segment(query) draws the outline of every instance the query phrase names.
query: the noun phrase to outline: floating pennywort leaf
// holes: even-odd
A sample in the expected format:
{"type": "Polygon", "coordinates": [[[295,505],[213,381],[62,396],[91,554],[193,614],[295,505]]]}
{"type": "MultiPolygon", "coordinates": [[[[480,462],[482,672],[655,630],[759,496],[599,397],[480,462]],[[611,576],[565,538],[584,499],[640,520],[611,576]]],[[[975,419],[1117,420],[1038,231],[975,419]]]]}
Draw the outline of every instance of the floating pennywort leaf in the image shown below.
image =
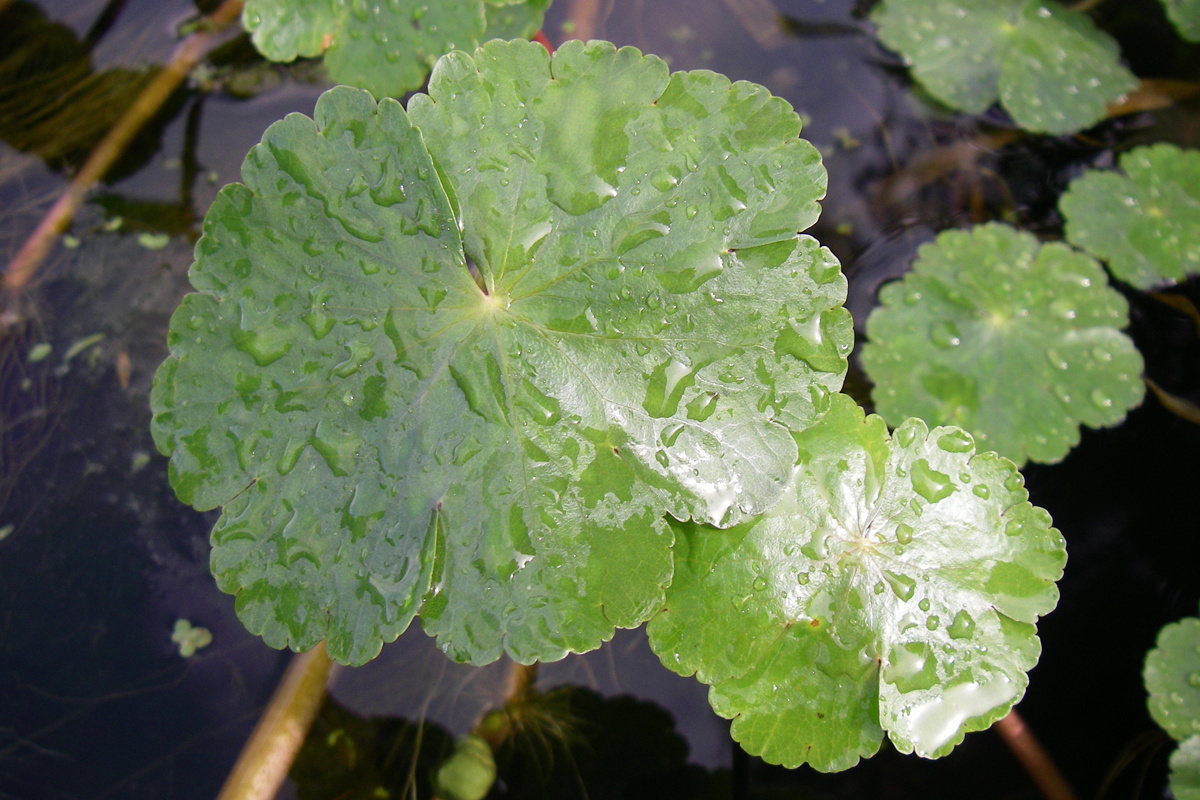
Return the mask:
{"type": "Polygon", "coordinates": [[[862,362],[875,385],[872,395],[879,413],[894,425],[913,415],[932,425],[953,424],[967,429],[980,444],[1022,465],[1026,461],[1055,462],[1079,441],[1079,423],[1098,428],[1115,425],[1143,398],[1142,359],[1130,338],[1119,330],[1128,324],[1126,300],[1108,286],[1105,273],[1094,260],[1060,243],[1041,245],[1032,235],[995,222],[969,231],[947,231],[921,249],[910,273],[880,290],[881,305],[869,316],[862,362]]]}
{"type": "Polygon", "coordinates": [[[933,97],[951,107],[978,115],[998,100],[1017,124],[1029,131],[1059,134],[1074,132],[1091,126],[1105,117],[1106,105],[1137,86],[1137,80],[1119,61],[1119,46],[1109,35],[1097,29],[1087,16],[1049,0],[883,0],[872,15],[882,42],[912,65],[913,75],[933,97]]]}
{"type": "Polygon", "coordinates": [[[1120,155],[1120,172],[1092,169],[1073,181],[1058,202],[1066,222],[1066,237],[1071,243],[1106,262],[1116,277],[1144,290],[1158,284],[1183,280],[1187,275],[1200,273],[1200,150],[1184,150],[1168,143],[1139,147],[1120,155]]]}
{"type": "Polygon", "coordinates": [[[877,751],[885,731],[899,750],[936,758],[946,754],[970,731],[986,728],[1021,698],[1040,649],[1034,622],[1054,608],[1065,556],[1064,543],[1045,511],[1030,505],[1016,466],[991,452],[977,455],[970,435],[955,427],[929,429],[917,419],[904,421],[890,437],[882,417],[867,417],[846,395],[837,395],[828,414],[797,437],[799,458],[788,496],[764,515],[723,531],[689,523],[677,523],[676,572],[663,611],[649,623],[650,643],[667,667],[711,685],[710,702],[718,713],[733,720],[732,733],[747,751],[790,768],[806,762],[821,771],[843,770],[877,751]]]}
{"type": "Polygon", "coordinates": [[[703,72],[670,74],[661,60],[603,43],[568,43],[551,58],[539,44],[491,42],[475,52],[446,55],[409,109],[346,87],[322,95],[313,120],[295,114],[272,126],[246,159],[242,184],[224,188],[206,218],[188,295],[171,321],[171,355],[155,376],[154,432],[179,497],[198,508],[225,507],[213,533],[212,567],[222,589],[235,594],[243,623],[274,646],[311,647],[324,637],[334,659],[361,664],[406,628],[416,613],[451,657],[482,664],[506,651],[518,661],[550,660],[595,647],[618,627],[635,626],[659,609],[670,574],[672,534],[662,515],[727,525],[772,506],[786,487],[797,449],[791,433],[812,424],[840,385],[852,339],[843,278],[833,255],[797,232],[815,221],[826,175],[792,108],[760,87],[703,72]]]}

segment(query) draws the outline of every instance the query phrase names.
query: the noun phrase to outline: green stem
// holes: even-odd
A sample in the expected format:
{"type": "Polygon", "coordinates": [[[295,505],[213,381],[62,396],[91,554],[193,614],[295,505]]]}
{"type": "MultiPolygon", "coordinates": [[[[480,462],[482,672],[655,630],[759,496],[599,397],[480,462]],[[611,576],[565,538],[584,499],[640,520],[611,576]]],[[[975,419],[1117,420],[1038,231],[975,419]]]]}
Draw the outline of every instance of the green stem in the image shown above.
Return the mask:
{"type": "Polygon", "coordinates": [[[299,750],[325,697],[325,687],[333,664],[326,652],[326,645],[322,642],[308,652],[295,656],[289,665],[265,712],[244,748],[218,796],[218,800],[273,800],[285,779],[296,754],[299,750]]]}

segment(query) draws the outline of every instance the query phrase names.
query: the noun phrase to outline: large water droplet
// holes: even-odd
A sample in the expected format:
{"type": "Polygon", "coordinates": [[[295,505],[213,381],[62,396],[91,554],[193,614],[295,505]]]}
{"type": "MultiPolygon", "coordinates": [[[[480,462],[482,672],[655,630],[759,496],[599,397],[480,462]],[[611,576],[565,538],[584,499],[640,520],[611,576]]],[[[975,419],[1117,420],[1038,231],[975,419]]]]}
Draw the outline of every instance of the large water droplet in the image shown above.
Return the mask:
{"type": "Polygon", "coordinates": [[[926,459],[920,459],[913,464],[912,473],[910,478],[914,491],[930,503],[936,503],[952,495],[956,488],[949,475],[932,469],[926,459]]]}
{"type": "Polygon", "coordinates": [[[908,544],[912,541],[913,535],[913,527],[904,523],[900,523],[896,529],[896,533],[897,541],[901,544],[908,544]]]}
{"type": "Polygon", "coordinates": [[[947,629],[947,632],[952,639],[963,639],[972,637],[976,626],[975,620],[964,610],[960,610],[955,616],[953,620],[947,629]]]}
{"type": "Polygon", "coordinates": [[[988,486],[980,483],[973,488],[973,494],[981,499],[987,500],[990,496],[990,490],[988,486]]]}
{"type": "Polygon", "coordinates": [[[974,443],[971,437],[963,431],[959,430],[955,430],[942,435],[938,440],[938,446],[944,451],[956,453],[963,453],[968,452],[973,449],[974,443]]]}
{"type": "Polygon", "coordinates": [[[915,590],[915,580],[908,576],[895,573],[886,570],[882,573],[884,579],[898,598],[904,601],[908,601],[913,597],[915,590]]]}

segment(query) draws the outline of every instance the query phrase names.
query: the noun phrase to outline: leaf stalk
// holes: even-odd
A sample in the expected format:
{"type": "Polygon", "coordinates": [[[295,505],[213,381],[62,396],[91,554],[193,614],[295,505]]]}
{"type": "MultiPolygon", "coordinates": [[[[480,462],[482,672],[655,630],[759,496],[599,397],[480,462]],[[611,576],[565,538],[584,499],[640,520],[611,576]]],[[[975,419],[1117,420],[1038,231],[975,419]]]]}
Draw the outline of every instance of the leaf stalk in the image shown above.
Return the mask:
{"type": "Polygon", "coordinates": [[[303,743],[326,694],[326,684],[333,667],[323,641],[311,650],[293,658],[259,722],[252,733],[216,800],[273,800],[286,777],[293,761],[303,743]]]}

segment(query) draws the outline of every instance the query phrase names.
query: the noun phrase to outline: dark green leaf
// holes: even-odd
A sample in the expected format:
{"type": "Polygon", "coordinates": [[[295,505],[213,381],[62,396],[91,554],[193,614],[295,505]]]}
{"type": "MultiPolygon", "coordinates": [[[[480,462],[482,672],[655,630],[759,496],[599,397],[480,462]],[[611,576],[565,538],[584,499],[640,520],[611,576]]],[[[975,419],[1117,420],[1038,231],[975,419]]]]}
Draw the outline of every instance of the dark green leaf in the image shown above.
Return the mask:
{"type": "Polygon", "coordinates": [[[491,42],[474,55],[449,54],[410,107],[414,129],[400,104],[341,87],[323,95],[313,121],[295,114],[271,127],[242,168],[246,185],[227,186],[209,212],[190,277],[196,288],[172,318],[171,355],[156,376],[154,432],[179,497],[199,508],[226,507],[213,533],[213,569],[223,590],[237,593],[241,619],[273,645],[307,648],[323,638],[336,659],[360,664],[405,629],[416,612],[455,659],[488,662],[505,650],[522,663],[592,649],[619,627],[636,626],[658,608],[671,572],[671,534],[662,515],[728,524],[772,506],[785,487],[796,450],[789,431],[809,426],[840,384],[852,339],[843,278],[833,256],[797,232],[815,221],[826,178],[815,149],[801,139],[795,112],[761,88],[704,72],[670,75],[661,61],[603,43],[568,43],[551,59],[539,44],[491,42]]]}

